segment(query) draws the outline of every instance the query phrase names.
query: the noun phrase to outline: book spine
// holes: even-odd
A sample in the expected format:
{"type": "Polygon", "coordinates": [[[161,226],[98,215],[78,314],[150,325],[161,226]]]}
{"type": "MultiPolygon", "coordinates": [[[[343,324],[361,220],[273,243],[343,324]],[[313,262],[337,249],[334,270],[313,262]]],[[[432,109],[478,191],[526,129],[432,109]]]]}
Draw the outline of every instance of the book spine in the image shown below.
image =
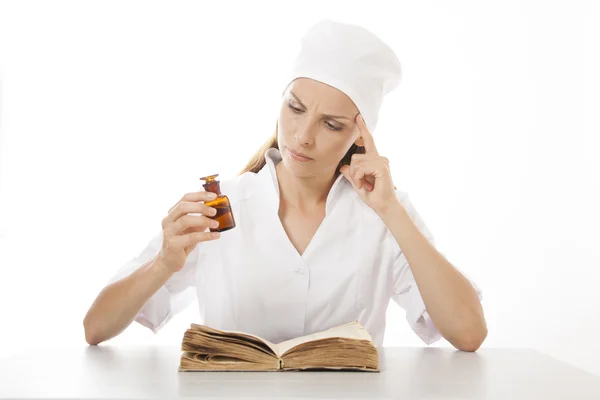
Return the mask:
{"type": "Polygon", "coordinates": [[[279,364],[278,368],[279,370],[283,370],[284,364],[283,359],[279,358],[279,364]]]}

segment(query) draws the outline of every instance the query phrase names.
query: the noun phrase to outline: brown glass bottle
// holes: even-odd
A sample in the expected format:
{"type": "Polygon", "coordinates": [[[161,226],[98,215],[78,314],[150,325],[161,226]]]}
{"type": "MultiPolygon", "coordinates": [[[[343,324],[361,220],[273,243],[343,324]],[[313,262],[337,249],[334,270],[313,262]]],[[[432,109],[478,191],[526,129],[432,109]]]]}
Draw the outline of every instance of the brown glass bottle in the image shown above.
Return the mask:
{"type": "Polygon", "coordinates": [[[219,226],[216,228],[209,228],[211,232],[223,232],[231,229],[236,226],[229,199],[226,195],[221,194],[219,181],[215,179],[218,175],[217,174],[199,178],[207,182],[202,185],[207,192],[212,192],[217,194],[217,199],[210,201],[204,201],[207,206],[215,208],[217,211],[216,215],[212,219],[219,221],[219,226]]]}

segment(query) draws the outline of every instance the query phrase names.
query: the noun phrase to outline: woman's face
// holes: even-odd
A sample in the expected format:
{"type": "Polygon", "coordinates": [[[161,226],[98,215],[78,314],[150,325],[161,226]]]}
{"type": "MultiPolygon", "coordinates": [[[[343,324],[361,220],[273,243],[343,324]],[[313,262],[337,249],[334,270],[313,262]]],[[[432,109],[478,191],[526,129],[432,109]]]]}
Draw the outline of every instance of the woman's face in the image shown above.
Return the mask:
{"type": "Polygon", "coordinates": [[[323,83],[307,78],[298,78],[291,83],[285,93],[278,121],[278,143],[282,156],[282,160],[287,170],[299,177],[309,177],[335,174],[336,168],[353,143],[362,144],[355,118],[359,111],[350,98],[339,90],[323,83]],[[307,156],[308,159],[293,155],[294,153],[307,156]]]}

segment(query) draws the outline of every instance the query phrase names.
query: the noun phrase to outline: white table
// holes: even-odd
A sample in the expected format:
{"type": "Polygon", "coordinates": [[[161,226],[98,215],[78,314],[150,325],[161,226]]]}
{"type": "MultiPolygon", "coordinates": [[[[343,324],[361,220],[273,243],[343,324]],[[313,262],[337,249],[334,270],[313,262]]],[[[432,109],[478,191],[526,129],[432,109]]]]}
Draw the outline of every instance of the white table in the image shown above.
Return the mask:
{"type": "Polygon", "coordinates": [[[481,349],[476,353],[466,353],[447,348],[380,348],[382,372],[378,373],[346,372],[178,372],[179,347],[119,347],[102,344],[98,346],[79,346],[51,348],[38,352],[32,350],[0,360],[0,398],[79,398],[86,399],[157,398],[166,399],[189,398],[297,398],[392,399],[546,399],[600,399],[600,378],[532,350],[522,349],[481,349]]]}

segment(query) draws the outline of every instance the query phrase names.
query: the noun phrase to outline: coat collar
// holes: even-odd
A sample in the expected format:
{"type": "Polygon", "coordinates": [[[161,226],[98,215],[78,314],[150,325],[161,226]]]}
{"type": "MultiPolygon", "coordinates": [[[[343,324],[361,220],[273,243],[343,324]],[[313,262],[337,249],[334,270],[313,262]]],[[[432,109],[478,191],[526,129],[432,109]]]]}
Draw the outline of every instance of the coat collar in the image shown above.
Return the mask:
{"type": "MultiPolygon", "coordinates": [[[[278,180],[276,172],[276,165],[283,160],[280,151],[276,148],[268,148],[264,154],[266,164],[257,174],[260,184],[260,193],[265,196],[265,200],[278,212],[279,206],[280,197],[278,180]]],[[[329,215],[335,204],[342,194],[348,182],[341,173],[333,184],[328,194],[326,202],[326,215],[329,215]]]]}

